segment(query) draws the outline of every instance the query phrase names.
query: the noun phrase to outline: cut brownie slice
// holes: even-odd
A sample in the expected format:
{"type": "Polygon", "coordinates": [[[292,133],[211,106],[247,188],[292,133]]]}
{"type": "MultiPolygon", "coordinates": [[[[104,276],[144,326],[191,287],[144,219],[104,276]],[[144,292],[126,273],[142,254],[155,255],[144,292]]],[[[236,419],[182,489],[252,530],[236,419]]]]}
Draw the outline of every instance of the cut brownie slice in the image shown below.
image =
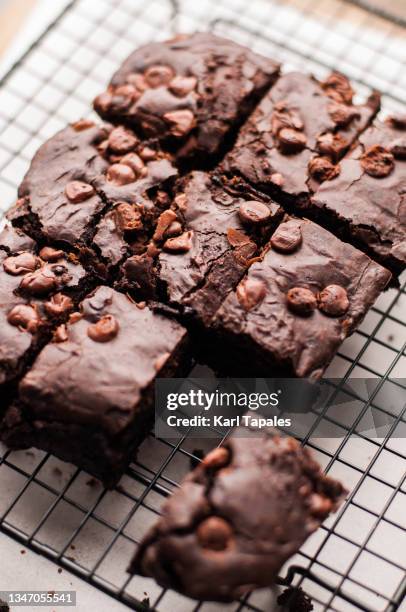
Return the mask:
{"type": "Polygon", "coordinates": [[[153,421],[153,387],[156,376],[176,375],[184,358],[186,332],[178,323],[136,305],[126,296],[103,285],[81,303],[81,312],[72,314],[68,324],[58,328],[53,341],[42,350],[30,370],[20,382],[18,400],[6,413],[2,429],[2,438],[11,448],[25,448],[32,446],[51,452],[63,459],[74,463],[102,480],[109,487],[117,482],[132,457],[133,451],[145,436],[153,421]]]}
{"type": "Polygon", "coordinates": [[[323,183],[311,201],[311,209],[320,215],[324,222],[331,225],[346,238],[365,250],[368,254],[398,274],[406,268],[406,120],[392,118],[383,123],[378,121],[359,138],[359,146],[342,160],[338,176],[330,181],[323,183]]]}
{"type": "Polygon", "coordinates": [[[247,376],[249,370],[256,376],[278,373],[318,379],[334,356],[341,342],[354,330],[391,278],[390,272],[350,245],[342,242],[329,232],[311,221],[290,218],[284,221],[275,232],[261,260],[253,264],[235,292],[230,294],[215,315],[214,323],[218,336],[219,351],[223,346],[223,358],[229,369],[235,373],[240,359],[240,369],[247,376]]]}
{"type": "Polygon", "coordinates": [[[282,566],[300,547],[310,534],[316,530],[327,516],[339,506],[346,492],[338,481],[324,475],[308,450],[302,448],[294,438],[280,438],[274,430],[257,430],[251,425],[246,427],[240,427],[228,438],[223,446],[211,452],[195,470],[186,477],[181,486],[164,505],[161,517],[142,541],[130,566],[129,572],[155,578],[161,586],[174,589],[191,598],[225,602],[240,598],[254,589],[273,585],[282,566]]]}
{"type": "Polygon", "coordinates": [[[332,73],[323,83],[309,75],[293,72],[282,76],[261,102],[241,131],[235,146],[225,159],[224,168],[227,174],[236,180],[240,177],[266,193],[279,196],[284,203],[300,206],[306,203],[310,195],[321,181],[332,179],[339,171],[337,163],[364,129],[369,125],[379,109],[380,99],[378,94],[373,94],[364,106],[352,104],[353,91],[347,78],[338,73],[332,73]]]}
{"type": "Polygon", "coordinates": [[[241,278],[251,260],[257,254],[259,245],[264,242],[283,215],[281,207],[265,196],[254,200],[249,192],[236,195],[226,190],[206,173],[194,172],[179,182],[173,206],[160,216],[154,236],[154,242],[145,254],[132,256],[123,265],[121,286],[147,297],[153,297],[176,308],[182,312],[188,312],[202,321],[209,321],[229,291],[233,289],[241,278]]]}
{"type": "Polygon", "coordinates": [[[242,46],[209,33],[196,33],[191,35],[182,35],[168,41],[148,44],[135,51],[123,64],[113,78],[107,91],[96,98],[94,105],[97,112],[109,121],[128,124],[145,137],[156,137],[161,142],[175,149],[181,148],[180,155],[200,155],[203,162],[208,163],[207,154],[216,154],[224,145],[225,140],[246,118],[262,95],[274,83],[279,71],[279,65],[269,59],[256,54],[242,46]]]}
{"type": "Polygon", "coordinates": [[[58,133],[39,148],[19,189],[19,199],[8,215],[13,224],[21,227],[41,243],[57,242],[77,249],[85,261],[93,262],[97,271],[102,275],[105,265],[115,264],[120,256],[106,245],[106,230],[109,226],[109,217],[103,222],[104,214],[114,207],[121,205],[127,216],[137,217],[137,241],[141,240],[155,211],[155,199],[159,192],[177,173],[167,157],[157,150],[140,142],[131,130],[109,125],[96,125],[91,122],[80,121],[58,133]]]}
{"type": "Polygon", "coordinates": [[[90,282],[88,276],[83,268],[72,255],[61,250],[48,247],[39,250],[35,242],[20,230],[7,226],[0,234],[0,385],[14,381],[23,371],[26,366],[49,336],[52,326],[65,317],[73,309],[75,300],[79,299],[90,282]]]}

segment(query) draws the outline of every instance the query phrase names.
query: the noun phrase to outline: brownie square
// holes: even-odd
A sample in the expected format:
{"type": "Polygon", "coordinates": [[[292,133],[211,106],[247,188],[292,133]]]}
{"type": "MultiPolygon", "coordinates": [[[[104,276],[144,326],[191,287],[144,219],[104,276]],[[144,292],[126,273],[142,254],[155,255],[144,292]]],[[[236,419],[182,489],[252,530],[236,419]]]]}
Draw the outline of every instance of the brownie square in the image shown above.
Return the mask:
{"type": "Polygon", "coordinates": [[[68,323],[58,328],[51,343],[47,344],[19,385],[17,401],[7,410],[2,427],[1,437],[11,448],[26,448],[32,446],[51,452],[62,459],[74,463],[102,480],[109,488],[118,481],[133,455],[133,451],[143,439],[153,423],[153,386],[157,376],[177,375],[184,360],[186,332],[178,323],[137,305],[127,297],[103,285],[83,301],[79,313],[73,313],[68,323]]]}
{"type": "MultiPolygon", "coordinates": [[[[280,437],[275,430],[257,428],[251,423],[247,426],[240,425],[226,440],[224,445],[209,453],[200,465],[185,478],[181,486],[163,506],[162,515],[142,540],[129,569],[130,573],[154,578],[162,587],[175,589],[190,598],[228,602],[242,597],[254,589],[273,586],[283,564],[298,551],[302,544],[341,503],[346,492],[339,482],[325,475],[308,450],[301,447],[295,439],[280,437]]],[[[254,418],[258,415],[247,413],[254,418]]]]}
{"type": "Polygon", "coordinates": [[[307,202],[310,195],[322,181],[331,179],[338,172],[337,163],[364,129],[370,124],[379,109],[380,101],[379,95],[374,93],[363,106],[352,104],[353,90],[346,76],[333,72],[323,83],[307,73],[292,72],[281,76],[275,85],[266,95],[241,130],[235,146],[227,156],[223,168],[231,178],[246,180],[257,188],[271,195],[277,195],[283,203],[301,207],[307,202]]]}
{"type": "Polygon", "coordinates": [[[316,379],[320,378],[343,340],[354,330],[391,278],[390,272],[350,245],[341,241],[329,232],[311,221],[291,218],[284,221],[274,233],[260,261],[254,263],[236,289],[226,299],[214,317],[214,327],[217,333],[218,345],[227,368],[235,374],[240,360],[240,371],[247,376],[274,375],[280,374],[316,379]]]}
{"type": "Polygon", "coordinates": [[[52,328],[66,317],[89,284],[89,279],[84,269],[70,253],[48,247],[39,249],[34,241],[18,229],[7,225],[0,234],[0,381],[3,397],[7,387],[19,377],[49,337],[52,328]]]}
{"type": "Polygon", "coordinates": [[[158,300],[203,322],[208,322],[229,291],[235,287],[252,259],[258,254],[259,249],[283,215],[281,207],[265,196],[253,198],[250,193],[238,194],[228,191],[208,174],[194,171],[179,182],[173,204],[169,210],[163,212],[159,220],[152,244],[145,254],[130,257],[123,265],[121,286],[139,296],[158,300]]]}
{"type": "Polygon", "coordinates": [[[164,189],[177,174],[167,155],[162,154],[159,150],[140,141],[131,130],[106,124],[100,125],[81,120],[58,133],[41,146],[35,156],[18,192],[19,200],[7,215],[13,224],[20,227],[41,243],[57,242],[77,249],[83,261],[92,265],[95,272],[104,277],[109,267],[115,265],[126,252],[123,245],[122,235],[126,227],[130,226],[130,236],[135,222],[137,233],[136,241],[142,241],[160,204],[160,188],[164,189]],[[123,220],[111,227],[111,216],[115,220],[117,207],[123,220]]]}
{"type": "Polygon", "coordinates": [[[311,201],[310,209],[342,235],[364,250],[372,257],[390,269],[397,275],[406,268],[406,119],[392,117],[385,122],[377,121],[359,137],[359,145],[342,160],[339,166],[340,170],[335,178],[322,184],[311,201]]]}
{"type": "Polygon", "coordinates": [[[229,138],[248,115],[263,94],[274,82],[279,72],[279,65],[269,59],[256,54],[242,46],[209,33],[197,33],[189,35],[181,35],[168,41],[148,44],[138,49],[130,55],[113,77],[107,90],[95,99],[94,108],[104,118],[115,123],[126,123],[144,137],[153,137],[172,150],[177,150],[180,157],[199,157],[204,164],[210,163],[207,154],[214,155],[223,149],[229,138]]]}

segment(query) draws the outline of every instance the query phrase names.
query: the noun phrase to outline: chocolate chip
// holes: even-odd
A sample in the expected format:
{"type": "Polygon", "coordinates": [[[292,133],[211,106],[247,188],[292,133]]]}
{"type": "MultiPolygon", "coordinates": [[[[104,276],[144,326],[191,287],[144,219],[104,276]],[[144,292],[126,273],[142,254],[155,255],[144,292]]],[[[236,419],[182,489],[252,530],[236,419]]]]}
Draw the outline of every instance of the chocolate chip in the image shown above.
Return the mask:
{"type": "Polygon", "coordinates": [[[114,90],[114,94],[111,99],[110,110],[117,113],[121,112],[125,112],[129,109],[133,102],[132,97],[125,95],[118,95],[114,90]]]}
{"type": "Polygon", "coordinates": [[[193,231],[186,231],[180,235],[173,238],[167,239],[163,246],[164,250],[173,253],[184,253],[190,250],[192,246],[193,231]]]}
{"type": "Polygon", "coordinates": [[[137,90],[135,86],[130,84],[123,84],[125,85],[118,86],[114,91],[115,96],[122,96],[128,98],[133,102],[137,100],[140,97],[141,93],[137,90]]]}
{"type": "Polygon", "coordinates": [[[157,157],[157,151],[151,147],[145,146],[140,150],[139,154],[143,161],[146,162],[152,161],[156,159],[157,157]]]}
{"type": "Polygon", "coordinates": [[[127,83],[133,85],[141,94],[149,88],[149,86],[145,79],[144,75],[143,75],[139,73],[130,73],[126,78],[127,83]]]}
{"type": "Polygon", "coordinates": [[[239,216],[242,222],[247,224],[260,225],[266,223],[271,217],[271,211],[267,205],[259,201],[252,200],[250,201],[246,201],[241,204],[239,208],[239,216]]]}
{"type": "Polygon", "coordinates": [[[327,133],[320,135],[317,140],[316,147],[319,153],[325,156],[327,156],[334,160],[339,159],[341,155],[345,150],[348,146],[348,142],[342,135],[333,133],[328,131],[327,133]]]}
{"type": "Polygon", "coordinates": [[[77,132],[80,132],[88,129],[95,126],[95,124],[92,120],[86,119],[81,119],[71,124],[72,128],[77,132]]]}
{"type": "Polygon", "coordinates": [[[321,311],[331,316],[341,316],[348,310],[349,302],[346,290],[342,286],[331,284],[333,285],[326,286],[319,294],[318,306],[321,311]]]}
{"type": "Polygon", "coordinates": [[[331,102],[328,107],[328,111],[330,116],[338,128],[339,127],[346,127],[356,118],[360,118],[360,113],[358,109],[354,107],[344,104],[336,102],[331,102]]]}
{"type": "Polygon", "coordinates": [[[195,127],[195,118],[191,110],[185,109],[183,110],[177,110],[169,112],[164,114],[163,118],[170,124],[170,130],[173,135],[179,137],[185,136],[187,134],[195,127]]]}
{"type": "Polygon", "coordinates": [[[290,220],[280,225],[274,233],[270,241],[272,247],[276,250],[285,253],[291,253],[298,248],[302,241],[302,237],[300,223],[294,220],[290,220]]]}
{"type": "Polygon", "coordinates": [[[113,96],[111,92],[107,91],[106,91],[96,97],[94,101],[94,105],[95,109],[102,113],[102,114],[107,112],[110,110],[112,103],[113,96]]]}
{"type": "Polygon", "coordinates": [[[116,205],[114,209],[116,227],[117,227],[122,231],[135,231],[139,230],[143,228],[142,218],[142,214],[141,210],[137,207],[125,202],[123,202],[116,205]]]}
{"type": "Polygon", "coordinates": [[[340,164],[335,164],[327,157],[315,157],[310,160],[308,167],[309,173],[313,179],[321,183],[327,180],[331,180],[337,176],[340,172],[340,164]]]}
{"type": "Polygon", "coordinates": [[[46,296],[57,288],[58,283],[55,274],[49,269],[44,268],[37,271],[26,275],[22,280],[19,287],[22,291],[30,295],[38,297],[46,296]]]}
{"type": "Polygon", "coordinates": [[[60,324],[56,329],[53,334],[53,340],[54,342],[59,343],[64,342],[68,340],[68,333],[67,328],[65,324],[60,324]]]}
{"type": "Polygon", "coordinates": [[[117,321],[113,315],[108,314],[101,317],[96,323],[89,325],[87,332],[88,336],[94,341],[103,343],[111,340],[117,336],[119,329],[119,325],[117,321]]]}
{"type": "Polygon", "coordinates": [[[305,148],[307,140],[305,135],[301,132],[297,130],[290,128],[282,128],[279,132],[277,137],[278,145],[282,153],[287,154],[291,154],[299,152],[305,148]]]}
{"type": "Polygon", "coordinates": [[[137,178],[146,176],[148,172],[146,167],[143,161],[140,156],[135,153],[129,153],[122,158],[120,163],[128,166],[132,169],[135,174],[137,178]]]}
{"type": "Polygon", "coordinates": [[[182,228],[183,230],[181,223],[177,221],[173,221],[170,225],[165,231],[164,234],[165,238],[169,238],[172,237],[177,236],[182,233],[182,228]]]}
{"type": "Polygon", "coordinates": [[[390,146],[390,151],[396,159],[406,159],[406,137],[400,137],[392,142],[390,146]]]}
{"type": "Polygon", "coordinates": [[[73,309],[73,302],[71,298],[61,293],[57,293],[53,295],[49,301],[45,302],[44,307],[45,311],[51,316],[59,316],[65,314],[73,309]]]}
{"type": "Polygon", "coordinates": [[[57,276],[61,276],[66,273],[68,272],[68,270],[66,266],[62,265],[58,264],[60,265],[53,265],[51,268],[53,273],[57,276]]]}
{"type": "Polygon", "coordinates": [[[133,170],[127,165],[119,163],[120,164],[114,164],[109,167],[107,171],[107,179],[112,183],[118,186],[122,186],[133,182],[136,180],[136,176],[133,170]]]}
{"type": "Polygon", "coordinates": [[[327,497],[321,494],[317,493],[313,493],[309,499],[309,509],[312,515],[318,518],[322,519],[326,518],[331,511],[333,507],[333,501],[327,497]]]}
{"type": "Polygon", "coordinates": [[[369,175],[376,178],[382,178],[387,176],[394,170],[394,155],[386,148],[379,145],[375,145],[368,148],[363,154],[360,159],[360,163],[364,171],[369,175]]]}
{"type": "Polygon", "coordinates": [[[314,311],[317,306],[317,300],[315,294],[309,289],[302,287],[295,287],[290,289],[287,293],[287,303],[290,310],[299,315],[305,316],[310,315],[314,311]]]}
{"type": "Polygon", "coordinates": [[[11,256],[6,258],[3,263],[3,267],[6,272],[11,275],[15,276],[32,272],[39,266],[39,260],[36,256],[31,253],[27,252],[23,252],[16,256],[11,256]]]}
{"type": "Polygon", "coordinates": [[[63,250],[50,247],[44,247],[40,250],[39,254],[40,258],[44,260],[45,261],[53,262],[58,260],[65,256],[65,254],[63,250]]]}
{"type": "Polygon", "coordinates": [[[173,69],[168,66],[164,65],[155,65],[149,67],[144,74],[145,80],[149,87],[154,88],[167,85],[172,79],[174,75],[173,69]]]}
{"type": "Polygon", "coordinates": [[[248,311],[252,309],[260,303],[264,298],[266,294],[266,285],[260,280],[247,277],[238,284],[236,294],[239,302],[243,308],[248,311]]]}
{"type": "Polygon", "coordinates": [[[26,304],[20,304],[13,307],[7,315],[7,319],[8,323],[19,328],[21,330],[27,331],[31,333],[35,333],[37,331],[40,324],[40,320],[36,307],[26,304]]]}
{"type": "Polygon", "coordinates": [[[65,192],[66,195],[69,200],[74,203],[79,203],[84,201],[88,199],[95,194],[94,190],[92,186],[84,182],[74,180],[76,181],[71,181],[66,185],[65,192]]]}
{"type": "Polygon", "coordinates": [[[161,213],[157,221],[157,225],[153,237],[153,241],[159,242],[163,240],[165,236],[167,230],[170,226],[177,218],[176,213],[172,210],[168,209],[161,213]]]}
{"type": "Polygon", "coordinates": [[[204,548],[219,551],[225,550],[229,544],[233,535],[233,531],[230,525],[222,518],[214,516],[212,516],[202,521],[198,526],[196,533],[199,544],[204,548]]]}
{"type": "Polygon", "coordinates": [[[320,84],[328,96],[337,102],[344,103],[348,105],[352,104],[354,92],[347,77],[340,73],[333,71],[325,81],[320,84]]]}
{"type": "Polygon", "coordinates": [[[195,90],[197,84],[197,80],[195,77],[191,77],[175,76],[169,84],[169,89],[175,96],[182,97],[186,96],[194,90],[195,90]]]}
{"type": "Polygon", "coordinates": [[[205,467],[209,469],[219,469],[227,465],[230,461],[230,452],[227,448],[223,447],[218,447],[205,456],[202,463],[205,467]]]}
{"type": "Polygon", "coordinates": [[[391,116],[386,119],[386,122],[392,127],[402,130],[406,130],[406,113],[405,115],[391,116]]]}
{"type": "Polygon", "coordinates": [[[131,151],[137,146],[138,140],[134,134],[128,130],[120,126],[113,129],[110,134],[108,139],[109,147],[114,153],[123,154],[127,153],[131,151]]]}
{"type": "Polygon", "coordinates": [[[281,129],[286,128],[290,128],[294,130],[302,131],[304,128],[304,124],[299,114],[296,110],[290,108],[285,101],[281,101],[275,104],[271,119],[271,130],[274,136],[277,137],[281,129]]]}

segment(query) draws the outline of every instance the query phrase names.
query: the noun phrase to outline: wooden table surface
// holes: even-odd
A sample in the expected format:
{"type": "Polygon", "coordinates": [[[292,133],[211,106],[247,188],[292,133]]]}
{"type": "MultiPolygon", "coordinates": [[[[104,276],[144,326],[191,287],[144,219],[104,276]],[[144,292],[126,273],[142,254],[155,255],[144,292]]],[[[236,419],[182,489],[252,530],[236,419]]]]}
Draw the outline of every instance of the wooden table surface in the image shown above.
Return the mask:
{"type": "Polygon", "coordinates": [[[36,0],[2,0],[0,3],[0,22],[1,26],[0,47],[0,56],[6,50],[36,3],[36,0]]]}

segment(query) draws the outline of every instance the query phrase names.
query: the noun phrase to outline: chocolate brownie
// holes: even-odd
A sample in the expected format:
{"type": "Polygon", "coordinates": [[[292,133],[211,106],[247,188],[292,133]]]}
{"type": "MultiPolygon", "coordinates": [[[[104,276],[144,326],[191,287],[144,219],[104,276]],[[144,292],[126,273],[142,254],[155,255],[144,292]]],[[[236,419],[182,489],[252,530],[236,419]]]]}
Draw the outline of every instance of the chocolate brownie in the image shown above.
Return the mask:
{"type": "Polygon", "coordinates": [[[209,33],[196,33],[189,35],[180,35],[168,41],[148,44],[138,49],[130,55],[113,77],[107,91],[98,96],[94,103],[95,110],[104,118],[115,123],[127,123],[144,137],[154,137],[171,149],[178,151],[179,156],[199,156],[204,163],[213,162],[206,156],[216,154],[224,145],[228,138],[246,118],[265,91],[273,84],[279,72],[279,65],[269,59],[256,54],[242,46],[209,33]]]}
{"type": "Polygon", "coordinates": [[[379,109],[380,103],[379,95],[374,93],[363,106],[352,104],[353,90],[346,77],[338,73],[332,73],[323,83],[311,76],[296,71],[282,76],[263,99],[242,129],[235,146],[225,159],[224,170],[234,180],[240,178],[271,195],[278,195],[283,203],[303,206],[320,182],[331,180],[339,171],[338,162],[363,130],[369,125],[379,109]]]}
{"type": "Polygon", "coordinates": [[[390,272],[350,245],[341,241],[329,232],[309,220],[287,218],[275,231],[260,261],[253,264],[235,291],[230,294],[216,313],[213,324],[218,334],[218,347],[222,349],[224,361],[235,375],[239,360],[244,362],[239,366],[246,376],[250,367],[254,376],[280,373],[314,379],[320,378],[342,341],[354,330],[391,278],[390,272]]]}
{"type": "MultiPolygon", "coordinates": [[[[48,247],[39,250],[34,241],[20,230],[7,226],[0,234],[0,385],[13,382],[23,371],[36,353],[49,337],[51,328],[73,309],[75,300],[79,298],[89,282],[88,276],[83,268],[72,255],[61,250],[48,247]]],[[[5,388],[1,388],[4,399],[5,388]]]]}
{"type": "Polygon", "coordinates": [[[227,191],[207,174],[202,172],[193,172],[179,182],[172,207],[161,214],[151,244],[145,254],[136,255],[127,259],[122,268],[123,273],[122,286],[145,297],[153,297],[178,309],[182,312],[191,314],[201,321],[208,322],[229,291],[235,287],[252,259],[258,253],[258,249],[283,215],[282,209],[269,198],[263,197],[254,199],[249,193],[236,195],[227,191]]]}
{"type": "Polygon", "coordinates": [[[2,427],[2,438],[11,448],[24,448],[34,446],[54,454],[64,460],[72,462],[99,478],[109,487],[117,482],[132,457],[133,451],[142,440],[152,424],[154,412],[152,405],[154,380],[158,376],[176,375],[182,363],[186,340],[186,331],[179,324],[133,302],[128,297],[102,285],[83,301],[79,312],[71,315],[68,323],[57,328],[53,341],[42,350],[30,370],[20,382],[17,401],[7,410],[2,427]]]}
{"type": "Polygon", "coordinates": [[[227,602],[242,597],[253,589],[272,586],[283,564],[296,553],[307,538],[342,501],[345,491],[339,482],[323,474],[309,452],[294,439],[281,437],[271,430],[258,430],[240,427],[226,441],[224,445],[211,452],[196,469],[187,476],[180,487],[164,505],[161,517],[143,539],[129,568],[129,572],[155,578],[162,587],[175,589],[190,598],[227,602]]]}
{"type": "Polygon", "coordinates": [[[406,268],[406,119],[398,118],[391,118],[384,122],[377,121],[359,137],[359,145],[340,162],[340,171],[335,178],[322,184],[311,201],[311,208],[347,238],[363,249],[372,257],[398,274],[406,268]]]}
{"type": "MultiPolygon", "coordinates": [[[[155,213],[155,200],[161,188],[177,174],[168,158],[155,149],[140,142],[131,130],[105,124],[98,125],[82,120],[64,129],[42,145],[36,154],[18,192],[19,199],[8,215],[13,224],[21,227],[41,243],[57,242],[78,249],[83,259],[94,263],[96,270],[102,274],[106,265],[115,264],[122,255],[123,249],[114,250],[114,245],[106,244],[109,240],[110,219],[115,212],[108,213],[118,207],[125,211],[126,216],[132,215],[138,217],[138,227],[129,234],[137,234],[136,240],[142,240],[138,235],[147,232],[148,225],[155,213]]],[[[122,231],[120,227],[113,230],[111,244],[122,231]]]]}

